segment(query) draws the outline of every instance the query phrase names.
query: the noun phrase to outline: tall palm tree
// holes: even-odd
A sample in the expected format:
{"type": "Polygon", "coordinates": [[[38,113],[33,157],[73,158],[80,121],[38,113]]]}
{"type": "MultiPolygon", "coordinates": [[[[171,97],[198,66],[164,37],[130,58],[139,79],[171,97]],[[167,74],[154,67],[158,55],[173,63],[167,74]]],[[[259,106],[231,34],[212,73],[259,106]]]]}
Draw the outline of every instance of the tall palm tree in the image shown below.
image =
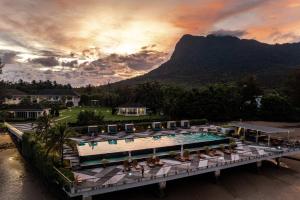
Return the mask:
{"type": "Polygon", "coordinates": [[[43,113],[43,115],[39,117],[36,121],[37,125],[35,127],[36,133],[39,138],[43,139],[43,141],[47,141],[47,139],[49,136],[49,129],[50,131],[52,121],[51,116],[46,113],[43,113]]]}
{"type": "Polygon", "coordinates": [[[57,124],[56,126],[50,129],[49,133],[49,137],[47,142],[46,143],[47,151],[47,155],[51,152],[55,152],[59,154],[60,155],[60,159],[61,165],[63,165],[64,149],[64,145],[66,145],[72,148],[74,146],[74,142],[69,138],[76,135],[76,133],[65,124],[57,124]]]}

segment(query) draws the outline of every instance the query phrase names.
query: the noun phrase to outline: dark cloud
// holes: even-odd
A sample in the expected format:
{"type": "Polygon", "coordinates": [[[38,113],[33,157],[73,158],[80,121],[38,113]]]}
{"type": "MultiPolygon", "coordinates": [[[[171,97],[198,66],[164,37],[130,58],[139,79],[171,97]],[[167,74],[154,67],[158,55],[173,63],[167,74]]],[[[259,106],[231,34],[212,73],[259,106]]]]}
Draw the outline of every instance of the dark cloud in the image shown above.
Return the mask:
{"type": "Polygon", "coordinates": [[[16,61],[17,56],[17,52],[11,51],[5,51],[1,52],[0,50],[0,58],[2,59],[2,63],[5,64],[14,64],[16,61]]]}
{"type": "Polygon", "coordinates": [[[211,32],[212,35],[223,36],[230,36],[241,37],[246,35],[247,33],[247,31],[241,30],[231,30],[219,29],[221,30],[216,30],[211,32]]]}
{"type": "Polygon", "coordinates": [[[167,53],[161,52],[154,50],[148,50],[145,46],[141,51],[136,53],[127,55],[111,54],[110,55],[100,59],[94,61],[89,64],[89,66],[92,66],[94,70],[95,67],[101,69],[112,68],[112,69],[116,66],[121,66],[130,68],[134,70],[147,70],[151,69],[161,63],[166,59],[167,55],[167,53]]]}
{"type": "Polygon", "coordinates": [[[53,57],[39,57],[41,58],[37,58],[29,60],[30,63],[39,64],[44,65],[42,66],[50,67],[59,65],[59,60],[58,62],[57,58],[53,57]]]}
{"type": "Polygon", "coordinates": [[[300,42],[300,35],[293,33],[285,33],[275,32],[273,33],[269,36],[274,43],[276,43],[283,40],[287,40],[291,42],[300,42]]]}

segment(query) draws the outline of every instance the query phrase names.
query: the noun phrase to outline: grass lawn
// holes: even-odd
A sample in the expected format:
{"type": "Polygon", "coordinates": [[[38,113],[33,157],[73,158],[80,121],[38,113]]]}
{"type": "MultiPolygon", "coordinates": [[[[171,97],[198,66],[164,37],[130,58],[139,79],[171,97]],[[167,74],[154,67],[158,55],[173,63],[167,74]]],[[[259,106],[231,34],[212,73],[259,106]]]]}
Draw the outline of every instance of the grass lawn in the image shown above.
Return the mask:
{"type": "Polygon", "coordinates": [[[157,119],[157,120],[161,119],[161,117],[157,115],[147,116],[128,116],[112,115],[111,110],[110,108],[100,107],[76,107],[72,108],[63,110],[60,111],[60,116],[56,118],[55,119],[56,122],[59,122],[64,123],[69,122],[73,123],[76,122],[78,113],[81,111],[87,111],[85,110],[92,111],[101,112],[104,116],[104,120],[107,121],[121,121],[136,120],[143,119],[152,120],[157,119]]]}

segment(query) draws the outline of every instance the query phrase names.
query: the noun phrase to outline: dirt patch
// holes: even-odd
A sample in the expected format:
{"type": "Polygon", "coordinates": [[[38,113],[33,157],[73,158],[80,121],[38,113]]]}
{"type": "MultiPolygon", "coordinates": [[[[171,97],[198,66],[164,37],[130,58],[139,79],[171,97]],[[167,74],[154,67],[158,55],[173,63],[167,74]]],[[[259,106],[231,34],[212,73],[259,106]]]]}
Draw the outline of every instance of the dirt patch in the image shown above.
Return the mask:
{"type": "Polygon", "coordinates": [[[13,142],[8,134],[3,134],[5,135],[0,135],[0,151],[5,151],[3,150],[14,148],[15,146],[13,142]]]}

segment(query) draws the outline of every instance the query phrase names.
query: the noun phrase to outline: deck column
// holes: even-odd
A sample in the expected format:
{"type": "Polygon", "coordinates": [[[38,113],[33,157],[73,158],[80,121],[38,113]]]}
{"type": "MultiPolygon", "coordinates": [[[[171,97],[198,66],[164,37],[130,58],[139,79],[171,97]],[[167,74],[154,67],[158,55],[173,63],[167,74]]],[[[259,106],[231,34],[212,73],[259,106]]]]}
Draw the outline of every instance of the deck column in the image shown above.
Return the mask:
{"type": "Polygon", "coordinates": [[[219,182],[219,178],[221,174],[221,170],[216,170],[215,172],[214,170],[215,180],[217,184],[219,182]]]}
{"type": "Polygon", "coordinates": [[[259,135],[257,130],[256,139],[256,143],[258,143],[258,135],[259,135]]]}
{"type": "Polygon", "coordinates": [[[166,182],[167,181],[162,181],[164,182],[160,182],[158,183],[159,191],[159,195],[160,197],[164,197],[165,196],[166,182]]]}
{"type": "Polygon", "coordinates": [[[155,159],[156,155],[156,148],[153,148],[153,156],[155,159]]]}
{"type": "Polygon", "coordinates": [[[181,158],[183,157],[183,153],[184,149],[183,151],[183,145],[181,145],[181,158]]]}
{"type": "Polygon", "coordinates": [[[257,161],[256,164],[257,169],[261,168],[262,163],[261,160],[259,161],[257,161]]]}
{"type": "Polygon", "coordinates": [[[271,138],[269,133],[268,138],[268,146],[270,146],[270,140],[271,138]]]}
{"type": "Polygon", "coordinates": [[[276,158],[275,161],[276,159],[276,163],[277,167],[280,167],[280,158],[276,158]]]}
{"type": "Polygon", "coordinates": [[[128,156],[129,158],[128,159],[130,163],[132,160],[132,158],[131,151],[128,151],[128,156]]]}
{"type": "Polygon", "coordinates": [[[82,200],[92,200],[92,196],[84,195],[82,195],[82,200]]]}

